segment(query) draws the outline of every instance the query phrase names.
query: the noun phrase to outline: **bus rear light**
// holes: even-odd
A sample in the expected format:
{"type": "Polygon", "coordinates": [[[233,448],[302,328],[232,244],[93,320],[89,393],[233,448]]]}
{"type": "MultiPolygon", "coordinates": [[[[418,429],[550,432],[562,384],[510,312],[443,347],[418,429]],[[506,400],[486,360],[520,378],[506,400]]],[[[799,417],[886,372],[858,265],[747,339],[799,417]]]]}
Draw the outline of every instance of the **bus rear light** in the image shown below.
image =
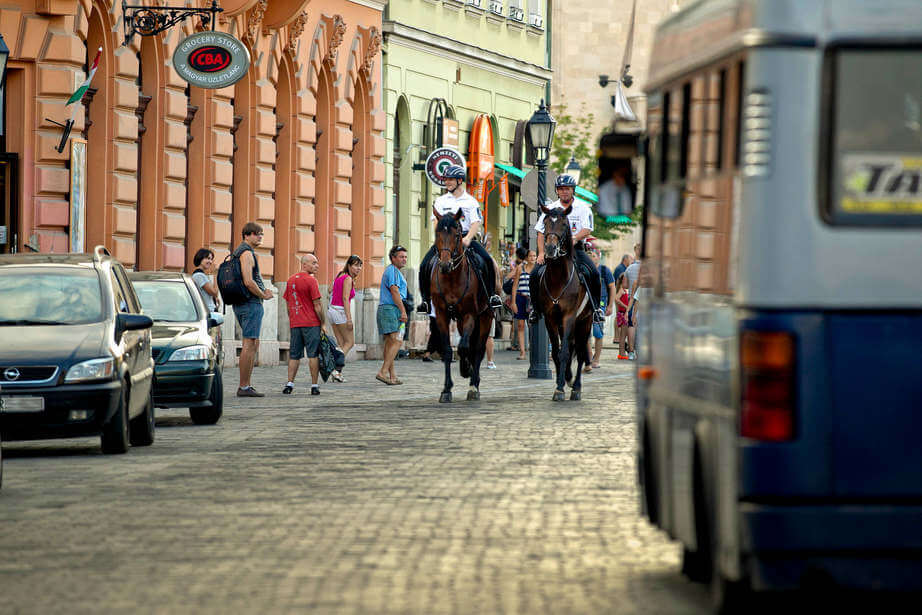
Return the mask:
{"type": "Polygon", "coordinates": [[[790,333],[780,332],[743,331],[741,339],[741,355],[742,389],[740,432],[743,437],[766,441],[784,441],[793,439],[795,434],[795,363],[794,338],[790,333]]]}

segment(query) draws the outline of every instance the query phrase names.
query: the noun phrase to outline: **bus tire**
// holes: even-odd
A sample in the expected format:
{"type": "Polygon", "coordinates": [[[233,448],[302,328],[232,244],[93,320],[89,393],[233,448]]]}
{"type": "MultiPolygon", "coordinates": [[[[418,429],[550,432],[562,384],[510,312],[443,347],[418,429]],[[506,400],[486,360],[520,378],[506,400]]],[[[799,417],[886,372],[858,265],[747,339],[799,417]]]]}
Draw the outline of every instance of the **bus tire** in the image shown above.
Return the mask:
{"type": "Polygon", "coordinates": [[[648,517],[651,523],[655,525],[659,524],[659,511],[657,485],[655,478],[652,458],[655,453],[651,446],[651,439],[649,434],[649,430],[645,425],[644,429],[643,460],[643,495],[648,517]]]}
{"type": "Polygon", "coordinates": [[[714,542],[710,526],[710,517],[704,485],[703,468],[699,447],[696,445],[694,449],[693,462],[693,484],[694,520],[697,549],[693,551],[683,546],[682,563],[682,572],[690,581],[707,584],[711,580],[714,567],[713,546],[714,542]]]}

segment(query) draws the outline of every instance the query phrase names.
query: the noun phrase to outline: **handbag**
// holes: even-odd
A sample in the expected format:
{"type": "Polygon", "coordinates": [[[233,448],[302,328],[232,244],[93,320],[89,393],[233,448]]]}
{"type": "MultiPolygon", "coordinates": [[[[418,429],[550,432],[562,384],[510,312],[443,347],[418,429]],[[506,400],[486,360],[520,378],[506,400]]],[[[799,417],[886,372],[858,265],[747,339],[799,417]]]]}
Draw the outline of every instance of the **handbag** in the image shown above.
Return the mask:
{"type": "Polygon", "coordinates": [[[514,282],[514,277],[510,277],[503,282],[502,287],[503,292],[507,295],[511,295],[512,293],[514,282]]]}

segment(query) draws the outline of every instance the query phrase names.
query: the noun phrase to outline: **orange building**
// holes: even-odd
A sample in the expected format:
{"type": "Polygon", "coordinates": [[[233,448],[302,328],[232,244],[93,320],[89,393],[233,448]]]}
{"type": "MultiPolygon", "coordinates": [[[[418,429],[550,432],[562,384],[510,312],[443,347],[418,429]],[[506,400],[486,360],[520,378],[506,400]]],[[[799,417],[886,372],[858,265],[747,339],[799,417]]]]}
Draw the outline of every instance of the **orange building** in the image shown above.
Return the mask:
{"type": "Polygon", "coordinates": [[[382,108],[380,48],[383,0],[224,0],[216,28],[243,40],[252,58],[248,74],[233,86],[213,91],[189,86],[171,67],[172,52],[184,37],[204,28],[199,18],[190,18],[155,36],[136,36],[126,45],[121,3],[110,0],[14,0],[0,8],[0,31],[11,51],[4,100],[0,224],[7,232],[0,251],[62,252],[104,244],[123,264],[140,270],[189,269],[196,249],[211,246],[221,258],[240,241],[240,230],[249,219],[259,221],[267,231],[259,257],[262,274],[279,285],[296,270],[299,255],[315,250],[322,264],[319,281],[327,285],[349,254],[361,254],[367,263],[358,287],[374,287],[383,269],[385,115],[382,108]],[[75,109],[64,104],[84,78],[98,47],[103,48],[99,68],[77,114],[72,137],[62,153],[56,152],[64,123],[75,109]]]}

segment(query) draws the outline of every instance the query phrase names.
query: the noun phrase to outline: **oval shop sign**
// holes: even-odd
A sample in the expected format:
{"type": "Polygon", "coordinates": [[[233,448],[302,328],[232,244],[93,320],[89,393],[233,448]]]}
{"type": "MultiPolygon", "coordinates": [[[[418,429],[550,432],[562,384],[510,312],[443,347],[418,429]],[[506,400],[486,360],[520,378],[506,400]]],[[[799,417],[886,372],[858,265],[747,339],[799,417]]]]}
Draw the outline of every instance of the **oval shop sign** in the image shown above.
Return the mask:
{"type": "Polygon", "coordinates": [[[227,33],[215,31],[207,31],[191,35],[180,42],[173,55],[173,66],[179,76],[192,85],[209,89],[218,89],[234,84],[245,76],[250,64],[250,56],[246,47],[241,41],[227,33]]]}

